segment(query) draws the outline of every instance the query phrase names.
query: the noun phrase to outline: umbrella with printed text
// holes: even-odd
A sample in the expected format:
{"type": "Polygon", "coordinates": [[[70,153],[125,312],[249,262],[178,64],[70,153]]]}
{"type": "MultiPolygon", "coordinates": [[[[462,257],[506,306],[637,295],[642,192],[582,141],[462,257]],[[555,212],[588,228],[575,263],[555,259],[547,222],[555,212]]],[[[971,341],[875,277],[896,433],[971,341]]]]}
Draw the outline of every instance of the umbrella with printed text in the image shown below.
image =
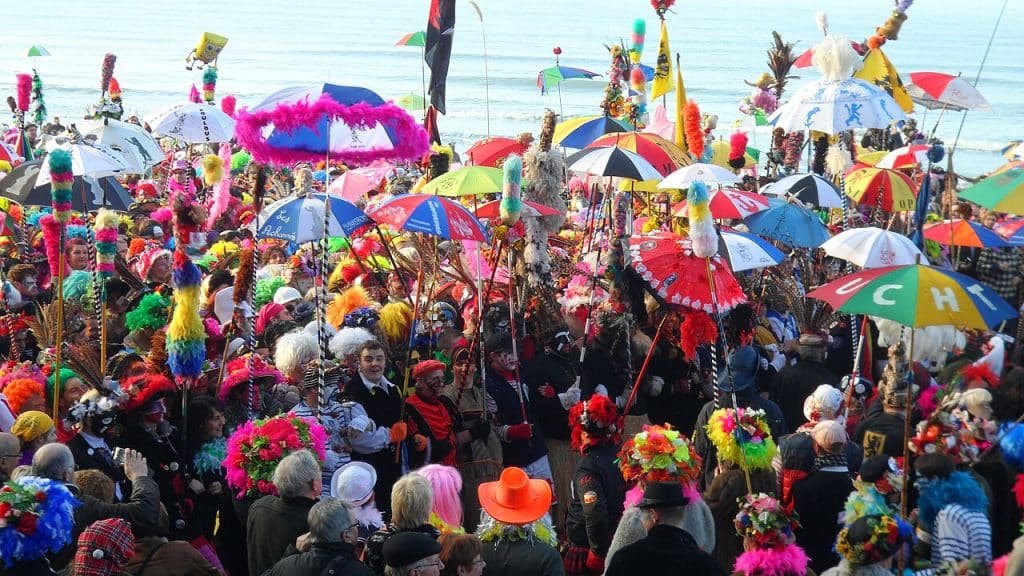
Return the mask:
{"type": "Polygon", "coordinates": [[[847,174],[845,178],[845,193],[852,199],[860,204],[871,208],[876,207],[890,213],[914,210],[916,205],[916,187],[908,176],[898,171],[889,169],[855,165],[847,174]]]}
{"type": "Polygon", "coordinates": [[[473,196],[501,192],[503,185],[503,171],[498,168],[479,166],[464,166],[433,179],[422,188],[422,194],[433,194],[450,197],[473,196]]]}
{"type": "Polygon", "coordinates": [[[5,161],[14,166],[24,161],[26,159],[19,154],[13,145],[0,141],[0,161],[5,161]]]}
{"type": "Polygon", "coordinates": [[[960,192],[959,197],[979,205],[996,211],[1019,215],[1024,215],[1024,168],[1013,168],[997,174],[989,176],[960,192]]]}
{"type": "Polygon", "coordinates": [[[761,193],[768,195],[774,195],[790,197],[821,208],[838,208],[844,206],[840,191],[833,182],[817,174],[798,174],[786,176],[761,188],[761,193]]]}
{"type": "Polygon", "coordinates": [[[914,264],[923,256],[921,251],[906,235],[876,227],[850,228],[837,234],[819,246],[827,255],[847,261],[863,268],[874,268],[901,265],[914,264]]]}
{"type": "Polygon", "coordinates": [[[717,254],[709,259],[700,258],[693,254],[690,238],[666,232],[659,232],[654,234],[634,236],[629,238],[629,264],[656,295],[669,304],[710,313],[725,312],[746,301],[746,297],[731,271],[728,262],[717,254]],[[714,307],[708,273],[709,263],[717,297],[718,311],[714,307]]]}
{"type": "Polygon", "coordinates": [[[573,118],[560,122],[556,125],[552,141],[553,145],[568,148],[582,149],[604,134],[616,132],[632,132],[632,127],[620,120],[607,116],[582,116],[573,118]]]}
{"type": "Polygon", "coordinates": [[[827,302],[835,310],[851,314],[863,314],[889,319],[905,326],[916,328],[937,325],[952,325],[961,329],[977,329],[984,330],[1016,317],[1018,312],[990,288],[976,280],[949,270],[921,264],[869,269],[845,276],[809,292],[806,296],[827,302]]]}
{"type": "Polygon", "coordinates": [[[258,238],[275,238],[297,244],[321,240],[326,236],[332,237],[353,236],[374,222],[356,206],[344,200],[336,198],[327,199],[324,194],[310,194],[305,196],[294,196],[281,199],[264,208],[257,219],[250,224],[250,229],[260,224],[255,233],[258,238]],[[329,203],[330,209],[326,231],[324,224],[324,216],[325,202],[329,203]]]}
{"type": "Polygon", "coordinates": [[[557,65],[542,70],[538,73],[536,83],[542,94],[547,93],[552,87],[556,86],[565,80],[582,78],[591,79],[601,75],[581,68],[557,65]]]}
{"type": "Polygon", "coordinates": [[[986,247],[992,248],[1005,246],[1009,244],[995,231],[985,228],[981,223],[960,219],[947,220],[926,224],[923,230],[924,238],[946,245],[981,248],[986,247]]]}
{"type": "Polygon", "coordinates": [[[505,137],[491,137],[475,142],[466,152],[467,164],[475,166],[482,166],[500,168],[507,157],[513,154],[522,156],[528,148],[527,144],[517,139],[505,137]]]}
{"type": "MultiPolygon", "coordinates": [[[[709,200],[709,208],[714,219],[742,219],[762,211],[769,209],[768,198],[760,194],[733,188],[720,188],[711,192],[709,200]]],[[[687,200],[683,200],[672,207],[674,217],[688,217],[688,212],[687,200]]]]}
{"type": "Polygon", "coordinates": [[[453,240],[471,240],[488,242],[488,234],[481,222],[463,206],[447,198],[431,194],[422,193],[401,195],[386,200],[369,211],[368,216],[378,223],[385,224],[396,230],[405,230],[411,232],[419,232],[453,240]]]}
{"type": "MultiPolygon", "coordinates": [[[[598,138],[584,149],[612,146],[616,146],[638,154],[650,163],[664,176],[692,163],[688,154],[671,141],[651,133],[635,132],[607,134],[598,138]]],[[[567,164],[571,164],[575,155],[567,159],[567,164]]]]}
{"type": "Polygon", "coordinates": [[[911,72],[910,77],[910,82],[907,86],[908,93],[914,101],[930,109],[940,109],[944,108],[953,111],[970,110],[992,111],[991,106],[977,88],[958,75],[954,75],[937,72],[911,72]]]}
{"type": "Polygon", "coordinates": [[[234,136],[236,121],[217,107],[202,103],[189,103],[174,105],[149,118],[147,122],[156,136],[169,136],[190,144],[225,142],[230,141],[234,136]]]}

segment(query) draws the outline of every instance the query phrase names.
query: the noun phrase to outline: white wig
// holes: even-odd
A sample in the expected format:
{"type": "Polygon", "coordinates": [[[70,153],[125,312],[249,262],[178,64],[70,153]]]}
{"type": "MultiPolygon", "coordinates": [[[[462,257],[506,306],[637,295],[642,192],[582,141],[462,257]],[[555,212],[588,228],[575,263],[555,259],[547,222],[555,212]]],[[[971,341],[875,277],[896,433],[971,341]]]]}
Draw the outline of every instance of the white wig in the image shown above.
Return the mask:
{"type": "Polygon", "coordinates": [[[375,336],[370,332],[364,328],[358,327],[344,327],[330,341],[329,348],[336,358],[343,360],[346,358],[357,354],[360,346],[367,341],[376,340],[375,336]]]}
{"type": "Polygon", "coordinates": [[[280,337],[276,344],[275,353],[275,365],[284,375],[299,376],[300,378],[308,363],[318,358],[318,341],[316,336],[305,332],[296,331],[288,333],[280,337]]]}

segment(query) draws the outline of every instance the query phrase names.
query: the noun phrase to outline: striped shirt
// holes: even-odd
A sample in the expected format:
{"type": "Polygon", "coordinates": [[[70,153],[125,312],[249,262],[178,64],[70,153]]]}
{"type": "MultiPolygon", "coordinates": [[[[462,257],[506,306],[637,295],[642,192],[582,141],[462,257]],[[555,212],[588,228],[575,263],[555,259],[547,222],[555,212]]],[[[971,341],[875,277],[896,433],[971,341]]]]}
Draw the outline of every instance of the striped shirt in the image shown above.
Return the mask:
{"type": "Polygon", "coordinates": [[[991,537],[991,526],[985,513],[969,510],[957,504],[951,504],[941,509],[936,518],[932,536],[932,562],[935,567],[944,562],[971,559],[989,565],[992,560],[991,537]]]}

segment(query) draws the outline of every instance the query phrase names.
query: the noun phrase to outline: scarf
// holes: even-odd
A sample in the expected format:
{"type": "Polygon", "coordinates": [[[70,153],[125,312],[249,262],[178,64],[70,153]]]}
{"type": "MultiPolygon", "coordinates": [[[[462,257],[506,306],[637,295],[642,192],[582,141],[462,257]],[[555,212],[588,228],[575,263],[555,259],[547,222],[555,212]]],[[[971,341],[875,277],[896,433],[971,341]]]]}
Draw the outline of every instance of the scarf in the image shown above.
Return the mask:
{"type": "MultiPolygon", "coordinates": [[[[444,405],[437,400],[431,401],[424,400],[418,394],[414,394],[406,401],[416,409],[425,421],[430,429],[430,433],[433,438],[439,440],[450,439],[453,435],[451,427],[452,425],[452,419],[444,405]]],[[[454,458],[454,451],[449,453],[452,459],[454,458]]],[[[450,464],[445,462],[448,465],[454,465],[454,460],[450,464]]]]}
{"type": "Polygon", "coordinates": [[[826,467],[843,467],[844,469],[848,469],[848,465],[845,453],[840,453],[838,454],[822,454],[815,457],[813,470],[816,471],[826,467]]]}

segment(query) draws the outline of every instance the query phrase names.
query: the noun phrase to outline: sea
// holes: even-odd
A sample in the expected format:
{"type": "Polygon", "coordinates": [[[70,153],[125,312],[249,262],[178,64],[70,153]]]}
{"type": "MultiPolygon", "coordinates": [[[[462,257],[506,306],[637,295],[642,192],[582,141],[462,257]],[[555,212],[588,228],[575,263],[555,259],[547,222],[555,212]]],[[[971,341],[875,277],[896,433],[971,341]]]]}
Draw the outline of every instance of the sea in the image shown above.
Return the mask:
{"type": "MultiPolygon", "coordinates": [[[[279,88],[322,82],[367,87],[389,100],[423,93],[426,76],[420,48],[394,45],[404,34],[424,29],[430,0],[249,0],[243,3],[190,0],[47,0],[43,2],[9,2],[4,12],[0,45],[0,94],[14,94],[15,72],[39,71],[49,113],[66,123],[81,116],[100,97],[100,71],[105,52],[117,55],[115,74],[122,88],[125,110],[145,118],[186,99],[191,85],[201,85],[201,70],[186,70],[185,59],[205,31],[228,38],[218,63],[217,96],[234,95],[240,106],[254,105],[279,88]],[[30,45],[43,45],[52,55],[39,58],[25,57],[30,45]]],[[[648,0],[475,0],[456,0],[456,22],[447,91],[447,113],[438,120],[443,139],[462,152],[475,141],[488,136],[515,136],[522,132],[539,133],[544,112],[551,108],[565,117],[598,114],[609,63],[607,45],[628,44],[635,19],[644,18],[647,30],[641,62],[653,66],[657,55],[660,23],[648,0]],[[560,63],[601,73],[601,78],[568,80],[546,95],[536,87],[537,71],[555,64],[554,47],[561,48],[560,63]]],[[[917,108],[918,126],[952,144],[963,121],[954,157],[954,169],[969,176],[987,173],[1005,163],[999,150],[1012,140],[1024,138],[1024,0],[1009,0],[983,69],[981,65],[1004,0],[919,0],[909,7],[899,38],[883,48],[906,82],[915,70],[961,74],[976,84],[992,106],[992,112],[940,113],[917,108]]],[[[800,53],[821,40],[814,13],[826,12],[831,33],[862,41],[886,20],[893,8],[893,0],[679,0],[667,15],[671,50],[680,55],[687,94],[705,111],[719,116],[719,134],[726,139],[741,116],[737,106],[751,92],[746,83],[768,70],[766,53],[775,30],[800,53]]],[[[788,92],[819,77],[816,69],[794,69],[788,92]]],[[[769,143],[768,130],[748,128],[754,148],[769,143]]]]}

